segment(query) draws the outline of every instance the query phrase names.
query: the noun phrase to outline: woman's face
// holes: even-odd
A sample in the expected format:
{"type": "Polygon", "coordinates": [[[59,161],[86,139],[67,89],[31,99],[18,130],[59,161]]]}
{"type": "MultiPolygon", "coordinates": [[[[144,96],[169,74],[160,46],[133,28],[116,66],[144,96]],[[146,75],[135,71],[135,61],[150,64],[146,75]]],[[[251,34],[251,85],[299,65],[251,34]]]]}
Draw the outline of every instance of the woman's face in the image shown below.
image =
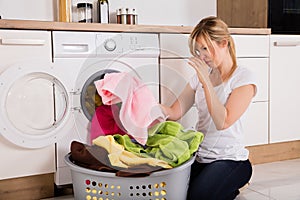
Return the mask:
{"type": "Polygon", "coordinates": [[[222,41],[220,44],[214,41],[213,40],[210,46],[202,37],[198,37],[196,40],[196,47],[195,52],[196,50],[196,55],[210,67],[213,68],[217,68],[221,63],[223,59],[224,51],[224,45],[222,45],[222,41]]]}

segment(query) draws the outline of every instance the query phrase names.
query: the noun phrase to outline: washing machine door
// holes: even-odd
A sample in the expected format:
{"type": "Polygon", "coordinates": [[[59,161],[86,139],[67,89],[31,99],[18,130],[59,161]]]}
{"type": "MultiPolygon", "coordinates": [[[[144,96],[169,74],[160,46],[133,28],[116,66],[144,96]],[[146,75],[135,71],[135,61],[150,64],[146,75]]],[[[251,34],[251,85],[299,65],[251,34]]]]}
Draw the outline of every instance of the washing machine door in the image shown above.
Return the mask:
{"type": "Polygon", "coordinates": [[[75,125],[79,136],[82,141],[87,141],[89,144],[89,137],[88,135],[91,121],[97,107],[102,105],[102,99],[98,94],[95,87],[94,82],[103,78],[105,74],[109,73],[126,72],[141,79],[141,77],[136,69],[131,66],[129,61],[125,59],[102,59],[98,60],[88,60],[89,63],[85,63],[81,69],[80,73],[78,75],[76,82],[75,92],[73,98],[73,110],[77,110],[77,112],[74,112],[75,125]]]}
{"type": "Polygon", "coordinates": [[[9,141],[19,146],[29,148],[41,148],[53,144],[59,139],[65,135],[61,128],[66,128],[71,125],[68,115],[69,99],[66,89],[56,77],[53,65],[49,63],[26,63],[24,64],[16,64],[11,66],[6,70],[0,74],[0,104],[1,108],[0,117],[0,133],[9,141]]]}

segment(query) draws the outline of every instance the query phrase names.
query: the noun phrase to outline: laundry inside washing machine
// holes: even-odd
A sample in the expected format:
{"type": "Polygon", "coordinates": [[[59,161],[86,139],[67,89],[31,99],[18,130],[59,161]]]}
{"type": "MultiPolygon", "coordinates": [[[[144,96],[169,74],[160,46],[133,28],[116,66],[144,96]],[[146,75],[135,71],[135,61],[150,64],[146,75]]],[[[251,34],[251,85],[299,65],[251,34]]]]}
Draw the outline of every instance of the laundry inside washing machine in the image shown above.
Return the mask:
{"type": "Polygon", "coordinates": [[[80,100],[82,111],[89,121],[91,121],[94,115],[96,108],[103,105],[102,100],[98,93],[94,84],[95,81],[103,79],[106,73],[118,73],[118,71],[112,70],[101,70],[92,75],[85,83],[82,90],[81,94],[81,98],[80,100]]]}
{"type": "Polygon", "coordinates": [[[121,103],[110,105],[104,105],[101,98],[96,89],[94,82],[100,80],[104,78],[105,74],[110,73],[119,73],[115,70],[104,70],[98,72],[94,74],[88,79],[84,85],[82,90],[81,101],[81,107],[84,114],[91,123],[90,130],[90,140],[95,139],[97,136],[102,135],[109,134],[117,132],[120,134],[126,134],[126,132],[120,121],[119,117],[119,113],[121,105],[121,103]]]}

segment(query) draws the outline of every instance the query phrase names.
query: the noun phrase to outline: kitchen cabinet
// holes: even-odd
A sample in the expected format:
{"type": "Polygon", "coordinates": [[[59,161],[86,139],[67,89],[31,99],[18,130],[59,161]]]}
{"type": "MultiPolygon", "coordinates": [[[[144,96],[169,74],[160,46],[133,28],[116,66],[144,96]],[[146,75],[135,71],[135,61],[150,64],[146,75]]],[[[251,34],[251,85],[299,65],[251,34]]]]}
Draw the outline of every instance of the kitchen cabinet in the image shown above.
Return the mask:
{"type": "Polygon", "coordinates": [[[267,27],[268,9],[268,0],[234,0],[236,1],[228,0],[217,0],[217,16],[224,20],[230,27],[247,27],[258,28],[267,27]]]}
{"type": "Polygon", "coordinates": [[[245,117],[244,129],[245,133],[245,137],[246,145],[249,146],[265,144],[268,144],[269,136],[268,124],[269,116],[268,118],[269,102],[269,57],[270,59],[269,50],[269,35],[233,35],[236,47],[236,52],[238,65],[245,67],[252,71],[256,75],[257,85],[257,92],[255,97],[254,97],[245,117]]]}
{"type": "MultiPolygon", "coordinates": [[[[18,105],[11,105],[12,103],[7,101],[8,99],[15,100],[8,96],[13,96],[10,92],[9,95],[1,94],[1,113],[0,118],[1,122],[0,139],[0,155],[1,159],[0,174],[0,180],[41,174],[52,173],[55,171],[55,144],[41,148],[26,148],[9,141],[4,137],[4,133],[10,135],[10,141],[13,137],[13,133],[8,131],[13,124],[20,128],[19,124],[24,124],[33,119],[30,119],[26,122],[14,120],[15,119],[13,115],[8,115],[8,108],[16,108],[20,105],[24,105],[29,98],[34,96],[25,96],[20,89],[18,94],[14,94],[24,99],[24,102],[18,102],[18,105]]],[[[28,63],[35,63],[41,60],[44,63],[51,63],[52,58],[51,37],[51,32],[47,31],[8,30],[0,30],[0,52],[1,56],[0,67],[0,75],[10,68],[14,68],[18,67],[18,70],[21,71],[22,67],[29,65],[28,63]]],[[[0,89],[7,87],[4,79],[11,78],[2,76],[0,79],[0,89]]],[[[38,138],[43,135],[35,135],[35,133],[29,133],[25,136],[29,138],[38,138]]],[[[28,112],[24,112],[24,118],[28,117],[29,118],[33,117],[29,109],[28,112]]],[[[37,99],[44,99],[41,94],[37,99]]],[[[33,122],[28,124],[28,126],[34,126],[33,122]]],[[[35,116],[35,120],[39,120],[39,116],[35,116]]],[[[28,107],[33,106],[39,106],[37,105],[28,105],[28,107]]],[[[35,86],[37,84],[31,84],[31,86],[35,86]]],[[[44,113],[46,109],[40,111],[44,113]]],[[[20,129],[15,128],[16,132],[20,129]]],[[[34,127],[38,129],[42,127],[34,127]]],[[[15,73],[11,75],[14,77],[15,73]]],[[[15,137],[16,140],[20,138],[15,137]]],[[[35,88],[30,88],[34,90],[35,88]]]]}
{"type": "MultiPolygon", "coordinates": [[[[190,56],[188,45],[188,40],[189,34],[160,34],[160,47],[161,51],[160,60],[160,93],[161,103],[170,106],[178,97],[195,72],[193,68],[188,65],[188,59],[190,56]]],[[[197,110],[194,105],[182,118],[183,119],[177,120],[186,128],[195,128],[198,116],[197,110]]]]}
{"type": "Polygon", "coordinates": [[[248,146],[266,144],[268,143],[268,108],[269,104],[268,91],[268,68],[269,58],[258,58],[260,57],[252,58],[244,58],[238,57],[238,65],[245,67],[252,71],[256,74],[257,84],[257,91],[256,95],[253,99],[247,112],[249,112],[245,115],[244,132],[245,130],[246,144],[248,146]]]}
{"type": "Polygon", "coordinates": [[[270,44],[270,143],[282,142],[296,140],[300,139],[299,115],[300,111],[300,98],[299,89],[300,81],[299,77],[300,67],[299,69],[300,63],[299,57],[300,51],[300,35],[271,35],[270,44]]]}
{"type": "MultiPolygon", "coordinates": [[[[161,84],[160,82],[161,88],[161,102],[166,105],[171,105],[178,97],[188,82],[191,77],[194,73],[193,69],[187,64],[187,59],[179,58],[169,58],[167,59],[161,59],[160,66],[161,84]]],[[[185,128],[195,128],[198,117],[197,109],[194,105],[179,121],[185,128]]]]}
{"type": "MultiPolygon", "coordinates": [[[[268,94],[269,80],[268,76],[269,70],[269,35],[233,35],[236,46],[236,51],[238,64],[251,70],[256,74],[258,87],[257,93],[252,102],[245,118],[245,123],[246,145],[248,146],[268,143],[268,113],[269,99],[268,94]]],[[[162,104],[170,105],[173,103],[193,75],[195,71],[187,64],[187,60],[190,56],[188,45],[188,34],[160,34],[161,53],[160,62],[161,100],[162,104]]],[[[181,123],[183,123],[184,127],[195,127],[197,119],[197,112],[196,107],[192,107],[192,109],[181,119],[181,123]]]]}

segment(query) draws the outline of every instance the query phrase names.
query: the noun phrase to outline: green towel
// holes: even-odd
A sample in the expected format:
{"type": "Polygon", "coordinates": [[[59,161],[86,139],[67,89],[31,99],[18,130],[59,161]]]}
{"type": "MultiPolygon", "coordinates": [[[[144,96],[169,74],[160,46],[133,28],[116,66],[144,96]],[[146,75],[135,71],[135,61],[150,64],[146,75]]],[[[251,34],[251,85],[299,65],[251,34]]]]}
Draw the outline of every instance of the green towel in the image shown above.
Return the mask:
{"type": "Polygon", "coordinates": [[[173,136],[162,134],[156,134],[153,136],[148,138],[147,143],[146,143],[148,147],[146,150],[151,156],[153,156],[158,159],[168,162],[171,166],[175,167],[181,164],[190,159],[191,155],[189,150],[189,146],[187,142],[173,136]]]}
{"type": "Polygon", "coordinates": [[[197,132],[192,130],[188,130],[186,131],[181,131],[177,136],[179,139],[184,141],[188,143],[190,152],[190,154],[192,154],[197,151],[199,146],[202,142],[204,138],[204,134],[200,132],[197,132]]]}
{"type": "Polygon", "coordinates": [[[146,152],[143,147],[139,144],[135,143],[133,143],[128,135],[124,135],[117,134],[113,135],[113,136],[116,142],[124,146],[125,150],[132,152],[132,153],[141,154],[146,152]]]}
{"type": "Polygon", "coordinates": [[[187,131],[184,131],[182,125],[177,122],[171,121],[166,121],[157,124],[148,130],[149,136],[145,148],[138,144],[132,142],[128,135],[122,135],[124,136],[118,134],[114,135],[114,139],[120,144],[123,145],[126,150],[134,153],[144,157],[153,157],[167,162],[173,167],[179,166],[185,162],[190,159],[194,152],[196,152],[201,142],[203,141],[204,137],[203,133],[191,130],[187,131]]]}
{"type": "Polygon", "coordinates": [[[151,127],[148,131],[148,135],[151,136],[156,135],[154,134],[159,133],[169,135],[176,136],[183,128],[181,124],[177,122],[171,121],[168,121],[164,122],[158,123],[151,127]]]}

